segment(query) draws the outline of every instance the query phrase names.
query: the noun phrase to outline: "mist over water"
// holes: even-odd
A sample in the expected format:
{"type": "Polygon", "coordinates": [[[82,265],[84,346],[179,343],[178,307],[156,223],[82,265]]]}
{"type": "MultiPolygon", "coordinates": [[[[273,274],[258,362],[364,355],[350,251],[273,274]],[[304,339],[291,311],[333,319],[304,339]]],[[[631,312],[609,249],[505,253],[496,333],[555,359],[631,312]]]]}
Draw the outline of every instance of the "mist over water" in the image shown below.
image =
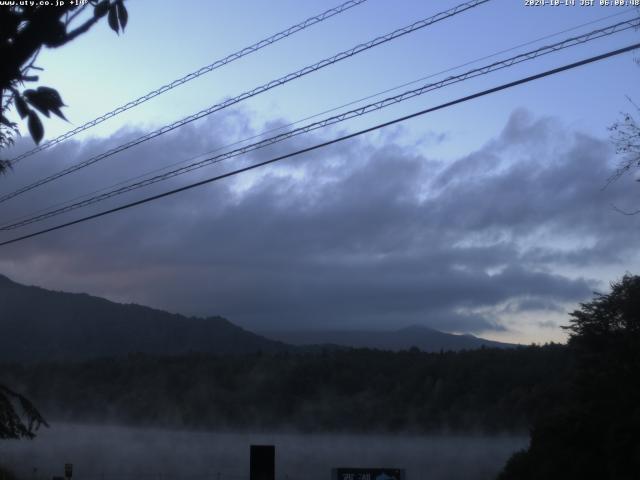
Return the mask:
{"type": "Polygon", "coordinates": [[[260,433],[216,433],[62,424],[55,424],[49,429],[43,429],[34,441],[0,441],[0,460],[28,480],[50,480],[53,475],[62,476],[64,463],[74,463],[74,480],[127,480],[131,479],[152,480],[184,479],[193,480],[230,480],[249,479],[249,445],[254,444],[274,444],[276,448],[276,479],[330,480],[331,467],[389,467],[406,468],[407,480],[435,480],[456,479],[477,480],[494,478],[511,454],[527,445],[528,436],[434,435],[383,435],[260,433]]]}

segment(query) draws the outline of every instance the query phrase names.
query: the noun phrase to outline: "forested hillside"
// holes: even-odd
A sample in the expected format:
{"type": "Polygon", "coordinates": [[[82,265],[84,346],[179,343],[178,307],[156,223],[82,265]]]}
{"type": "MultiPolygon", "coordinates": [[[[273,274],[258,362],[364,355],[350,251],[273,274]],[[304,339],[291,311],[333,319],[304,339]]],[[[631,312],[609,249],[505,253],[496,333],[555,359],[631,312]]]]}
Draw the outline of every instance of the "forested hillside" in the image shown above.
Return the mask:
{"type": "Polygon", "coordinates": [[[219,316],[204,318],[188,317],[134,304],[121,304],[94,296],[52,291],[37,287],[21,285],[0,274],[0,361],[80,360],[101,357],[143,353],[157,355],[175,355],[191,353],[231,354],[308,351],[318,349],[317,344],[327,344],[328,348],[348,347],[399,350],[416,346],[425,351],[456,350],[489,347],[512,347],[513,345],[490,341],[469,335],[454,335],[419,326],[410,327],[395,331],[371,331],[367,332],[347,331],[306,331],[303,342],[294,342],[300,338],[300,331],[295,335],[259,335],[244,329],[219,316]],[[290,339],[297,345],[305,345],[302,349],[288,344],[290,339]]]}
{"type": "Polygon", "coordinates": [[[437,354],[416,351],[388,352],[370,350],[332,351],[316,354],[257,354],[245,356],[222,356],[192,355],[176,357],[133,355],[122,358],[109,358],[80,363],[45,363],[29,365],[0,365],[0,377],[23,392],[37,404],[48,420],[100,422],[140,425],[175,426],[191,428],[289,428],[307,431],[327,430],[336,431],[491,431],[524,430],[539,413],[552,410],[561,395],[570,363],[565,346],[550,345],[543,347],[524,347],[513,349],[485,349],[437,354]]]}
{"type": "Polygon", "coordinates": [[[238,354],[282,351],[289,347],[279,342],[270,340],[245,330],[220,317],[200,318],[188,317],[134,304],[121,304],[85,294],[73,294],[20,285],[0,275],[0,361],[18,361],[84,359],[105,356],[125,355],[132,352],[142,352],[150,354],[167,355],[195,352],[238,354]]]}

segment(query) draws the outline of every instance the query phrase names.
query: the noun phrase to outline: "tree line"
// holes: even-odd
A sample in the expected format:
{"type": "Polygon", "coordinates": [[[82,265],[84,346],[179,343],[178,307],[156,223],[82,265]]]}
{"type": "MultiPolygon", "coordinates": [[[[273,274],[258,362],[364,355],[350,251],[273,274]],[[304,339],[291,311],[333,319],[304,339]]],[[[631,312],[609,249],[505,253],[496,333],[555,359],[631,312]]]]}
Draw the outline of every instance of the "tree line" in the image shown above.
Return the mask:
{"type": "Polygon", "coordinates": [[[483,349],[458,352],[426,353],[416,350],[393,352],[365,349],[324,351],[304,354],[277,353],[236,356],[221,356],[198,354],[169,357],[137,354],[119,358],[107,358],[76,363],[0,364],[0,375],[34,401],[48,421],[112,422],[130,425],[180,427],[195,429],[246,428],[290,428],[303,431],[422,432],[443,431],[523,431],[539,416],[553,408],[568,376],[571,361],[565,346],[551,344],[513,349],[483,349]]]}

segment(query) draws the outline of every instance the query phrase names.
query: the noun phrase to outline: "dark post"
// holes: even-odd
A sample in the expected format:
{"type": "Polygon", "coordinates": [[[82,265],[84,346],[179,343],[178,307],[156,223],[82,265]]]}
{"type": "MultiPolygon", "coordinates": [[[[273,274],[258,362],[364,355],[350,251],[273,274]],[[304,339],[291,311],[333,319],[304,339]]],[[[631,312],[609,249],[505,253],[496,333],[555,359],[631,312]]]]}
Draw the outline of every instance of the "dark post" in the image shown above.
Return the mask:
{"type": "Polygon", "coordinates": [[[250,445],[250,480],[275,480],[275,446],[271,445],[250,445]]]}

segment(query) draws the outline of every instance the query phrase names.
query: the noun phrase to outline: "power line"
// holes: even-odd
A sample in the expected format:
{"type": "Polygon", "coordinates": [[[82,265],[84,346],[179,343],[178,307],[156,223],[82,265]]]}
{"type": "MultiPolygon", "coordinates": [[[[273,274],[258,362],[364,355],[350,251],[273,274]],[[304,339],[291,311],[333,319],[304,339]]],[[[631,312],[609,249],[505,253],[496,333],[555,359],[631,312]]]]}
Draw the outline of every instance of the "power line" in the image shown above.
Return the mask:
{"type": "Polygon", "coordinates": [[[446,11],[437,14],[364,43],[279,78],[229,99],[149,133],[65,169],[5,195],[0,197],[0,203],[4,202],[21,194],[93,164],[103,159],[125,150],[211,114],[301,77],[395,39],[456,15],[490,1],[491,0],[471,0],[446,11]]]}
{"type": "Polygon", "coordinates": [[[0,228],[27,218],[30,218],[54,208],[68,205],[74,202],[94,196],[100,193],[105,192],[132,181],[144,178],[155,173],[161,172],[222,150],[239,145],[274,132],[280,131],[318,117],[380,96],[440,75],[454,71],[466,66],[474,64],[486,59],[493,58],[501,54],[506,53],[570,32],[616,17],[627,15],[629,11],[620,11],[590,21],[527,41],[463,63],[383,90],[342,104],[279,126],[267,129],[240,140],[215,148],[194,156],[146,172],[117,182],[108,186],[91,191],[37,210],[30,213],[21,215],[5,222],[0,228]]]}
{"type": "Polygon", "coordinates": [[[255,164],[235,170],[152,196],[91,215],[6,241],[0,243],[0,246],[4,246],[104,216],[166,197],[245,172],[305,153],[329,146],[370,132],[436,111],[504,90],[585,65],[599,61],[640,48],[640,42],[632,45],[549,70],[479,92],[398,118],[349,134],[283,155],[255,164]]]}
{"type": "Polygon", "coordinates": [[[10,160],[12,164],[62,142],[67,139],[102,122],[139,105],[157,96],[232,62],[286,38],[296,33],[350,9],[363,3],[368,0],[350,0],[340,5],[330,9],[318,15],[310,17],[299,23],[242,49],[156,89],[144,95],[77,127],[10,160]]]}
{"type": "Polygon", "coordinates": [[[361,98],[316,114],[304,118],[285,126],[277,128],[284,128],[339,109],[397,90],[443,74],[451,72],[463,67],[471,65],[480,61],[495,57],[501,54],[510,52],[529,45],[561,35],[608,19],[629,13],[626,10],[609,15],[563,30],[519,44],[467,62],[419,78],[361,98]]]}
{"type": "Polygon", "coordinates": [[[447,86],[496,71],[555,52],[582,44],[640,26],[640,16],[631,20],[625,21],[574,37],[474,69],[456,76],[451,76],[440,81],[424,85],[418,88],[327,118],[228,152],[196,162],[174,170],[94,196],[84,200],[12,223],[1,225],[0,230],[7,231],[45,220],[141,188],[241,155],[257,150],[308,132],[316,130],[367,114],[447,86]]]}
{"type": "Polygon", "coordinates": [[[442,75],[496,56],[558,36],[608,19],[628,14],[627,10],[615,13],[525,42],[466,62],[419,78],[360,98],[299,119],[286,124],[265,130],[261,132],[188,158],[117,182],[108,186],[89,192],[35,211],[30,214],[26,214],[5,222],[2,226],[45,212],[50,209],[66,205],[76,201],[96,195],[132,181],[181,165],[199,158],[264,136],[297,125],[301,123],[361,102],[372,99],[410,85],[416,84],[422,81],[442,75]]]}
{"type": "Polygon", "coordinates": [[[4,223],[6,225],[47,211],[52,208],[60,207],[82,199],[87,198],[125,184],[145,177],[197,159],[204,156],[232,147],[299,124],[303,122],[380,96],[440,75],[454,71],[466,66],[506,53],[591,25],[622,15],[627,15],[628,11],[620,11],[599,18],[516,45],[466,62],[395,86],[322,111],[283,125],[265,130],[261,132],[231,143],[179,161],[117,182],[110,185],[72,198],[15,218],[4,223]]]}

